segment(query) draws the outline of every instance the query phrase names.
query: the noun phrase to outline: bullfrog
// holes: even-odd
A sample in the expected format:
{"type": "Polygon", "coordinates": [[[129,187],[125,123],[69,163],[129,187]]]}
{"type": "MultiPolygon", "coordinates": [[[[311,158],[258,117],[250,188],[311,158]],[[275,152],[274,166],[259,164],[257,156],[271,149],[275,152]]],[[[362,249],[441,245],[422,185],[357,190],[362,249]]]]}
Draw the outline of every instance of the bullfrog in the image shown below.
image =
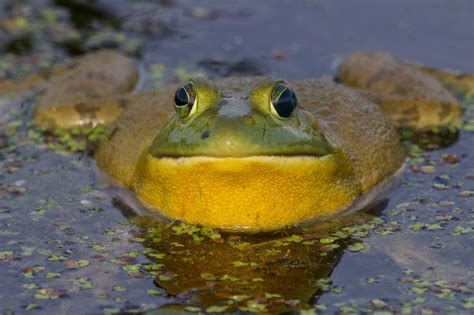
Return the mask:
{"type": "Polygon", "coordinates": [[[360,207],[365,196],[375,196],[374,192],[386,184],[403,165],[406,156],[395,127],[402,126],[423,130],[433,127],[455,125],[462,115],[461,106],[442,83],[444,77],[457,78],[456,74],[437,70],[435,78],[432,69],[394,59],[390,54],[381,52],[355,52],[346,57],[341,64],[335,81],[311,79],[298,80],[258,77],[229,77],[213,81],[197,77],[182,85],[172,85],[149,92],[137,92],[135,87],[139,76],[134,61],[118,52],[107,50],[93,53],[59,66],[43,79],[45,90],[34,117],[34,123],[43,128],[70,128],[78,126],[108,125],[108,131],[94,155],[98,166],[119,185],[130,188],[150,211],[189,223],[232,230],[255,231],[273,230],[310,221],[325,219],[360,207]]]}

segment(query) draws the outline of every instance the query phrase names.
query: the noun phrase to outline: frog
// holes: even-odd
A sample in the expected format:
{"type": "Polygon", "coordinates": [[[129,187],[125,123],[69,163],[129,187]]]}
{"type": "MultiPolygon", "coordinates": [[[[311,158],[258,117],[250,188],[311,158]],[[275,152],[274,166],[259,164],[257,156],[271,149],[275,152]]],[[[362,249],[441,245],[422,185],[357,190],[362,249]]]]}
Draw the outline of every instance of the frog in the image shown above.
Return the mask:
{"type": "Polygon", "coordinates": [[[390,53],[357,51],[347,56],[340,65],[335,80],[319,79],[286,80],[266,77],[230,77],[213,80],[197,77],[182,85],[171,85],[146,92],[136,91],[139,76],[135,61],[117,51],[105,50],[90,54],[58,67],[44,81],[43,96],[33,118],[34,124],[43,128],[71,128],[79,126],[106,125],[109,130],[93,154],[97,165],[116,185],[130,189],[149,211],[165,218],[217,228],[250,232],[274,230],[329,218],[360,209],[377,195],[402,170],[406,156],[396,129],[401,126],[421,130],[459,124],[463,109],[447,88],[443,78],[466,85],[466,76],[440,70],[433,76],[433,69],[397,60],[390,53]]]}

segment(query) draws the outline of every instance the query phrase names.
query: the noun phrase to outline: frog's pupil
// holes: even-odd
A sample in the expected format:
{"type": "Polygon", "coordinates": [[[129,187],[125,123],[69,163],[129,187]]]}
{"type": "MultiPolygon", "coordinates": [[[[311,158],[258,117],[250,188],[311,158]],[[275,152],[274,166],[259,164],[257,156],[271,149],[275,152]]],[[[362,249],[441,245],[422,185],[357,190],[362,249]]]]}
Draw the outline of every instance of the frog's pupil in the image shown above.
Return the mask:
{"type": "Polygon", "coordinates": [[[176,106],[184,106],[188,104],[189,102],[189,97],[184,87],[181,87],[177,89],[175,96],[175,102],[176,106]]]}
{"type": "Polygon", "coordinates": [[[294,91],[287,87],[280,95],[274,107],[278,114],[282,117],[288,118],[296,107],[297,101],[294,91]]]}

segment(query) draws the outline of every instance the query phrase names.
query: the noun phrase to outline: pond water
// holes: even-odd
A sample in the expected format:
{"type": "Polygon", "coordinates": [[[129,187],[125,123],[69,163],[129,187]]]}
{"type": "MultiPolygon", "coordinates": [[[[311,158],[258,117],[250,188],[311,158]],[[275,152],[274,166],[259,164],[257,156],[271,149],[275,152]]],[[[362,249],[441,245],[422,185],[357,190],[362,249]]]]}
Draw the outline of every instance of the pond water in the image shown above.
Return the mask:
{"type": "MultiPolygon", "coordinates": [[[[415,139],[405,134],[407,148],[411,157],[402,176],[400,185],[378,204],[364,212],[312,226],[259,235],[229,233],[177,223],[165,223],[135,215],[124,202],[121,193],[109,185],[96,171],[93,159],[81,150],[84,141],[61,135],[43,136],[29,128],[32,110],[38,99],[37,93],[30,92],[12,97],[0,97],[0,312],[6,314],[31,312],[37,314],[113,313],[256,312],[334,313],[423,314],[439,313],[470,314],[474,313],[474,161],[474,103],[472,99],[462,99],[466,109],[464,126],[456,136],[446,135],[450,141],[440,141],[433,136],[415,139]],[[78,153],[66,152],[64,148],[77,149],[78,153]]],[[[143,71],[142,89],[149,89],[200,74],[215,77],[230,75],[270,75],[290,79],[316,77],[331,74],[340,57],[353,50],[386,50],[398,57],[438,67],[474,73],[474,5],[472,1],[400,2],[358,1],[198,1],[55,1],[3,1],[0,8],[0,76],[7,78],[18,78],[31,72],[40,71],[67,57],[106,47],[121,49],[137,58],[143,71]]]]}

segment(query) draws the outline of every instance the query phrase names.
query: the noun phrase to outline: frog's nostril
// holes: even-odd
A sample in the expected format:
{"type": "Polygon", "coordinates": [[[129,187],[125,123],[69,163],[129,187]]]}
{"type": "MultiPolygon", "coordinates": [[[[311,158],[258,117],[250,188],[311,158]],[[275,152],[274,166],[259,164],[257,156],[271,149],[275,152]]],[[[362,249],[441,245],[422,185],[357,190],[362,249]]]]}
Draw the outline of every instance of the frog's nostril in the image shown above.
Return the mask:
{"type": "Polygon", "coordinates": [[[210,130],[208,130],[204,131],[201,135],[201,139],[205,140],[205,139],[209,138],[210,134],[210,130]]]}

